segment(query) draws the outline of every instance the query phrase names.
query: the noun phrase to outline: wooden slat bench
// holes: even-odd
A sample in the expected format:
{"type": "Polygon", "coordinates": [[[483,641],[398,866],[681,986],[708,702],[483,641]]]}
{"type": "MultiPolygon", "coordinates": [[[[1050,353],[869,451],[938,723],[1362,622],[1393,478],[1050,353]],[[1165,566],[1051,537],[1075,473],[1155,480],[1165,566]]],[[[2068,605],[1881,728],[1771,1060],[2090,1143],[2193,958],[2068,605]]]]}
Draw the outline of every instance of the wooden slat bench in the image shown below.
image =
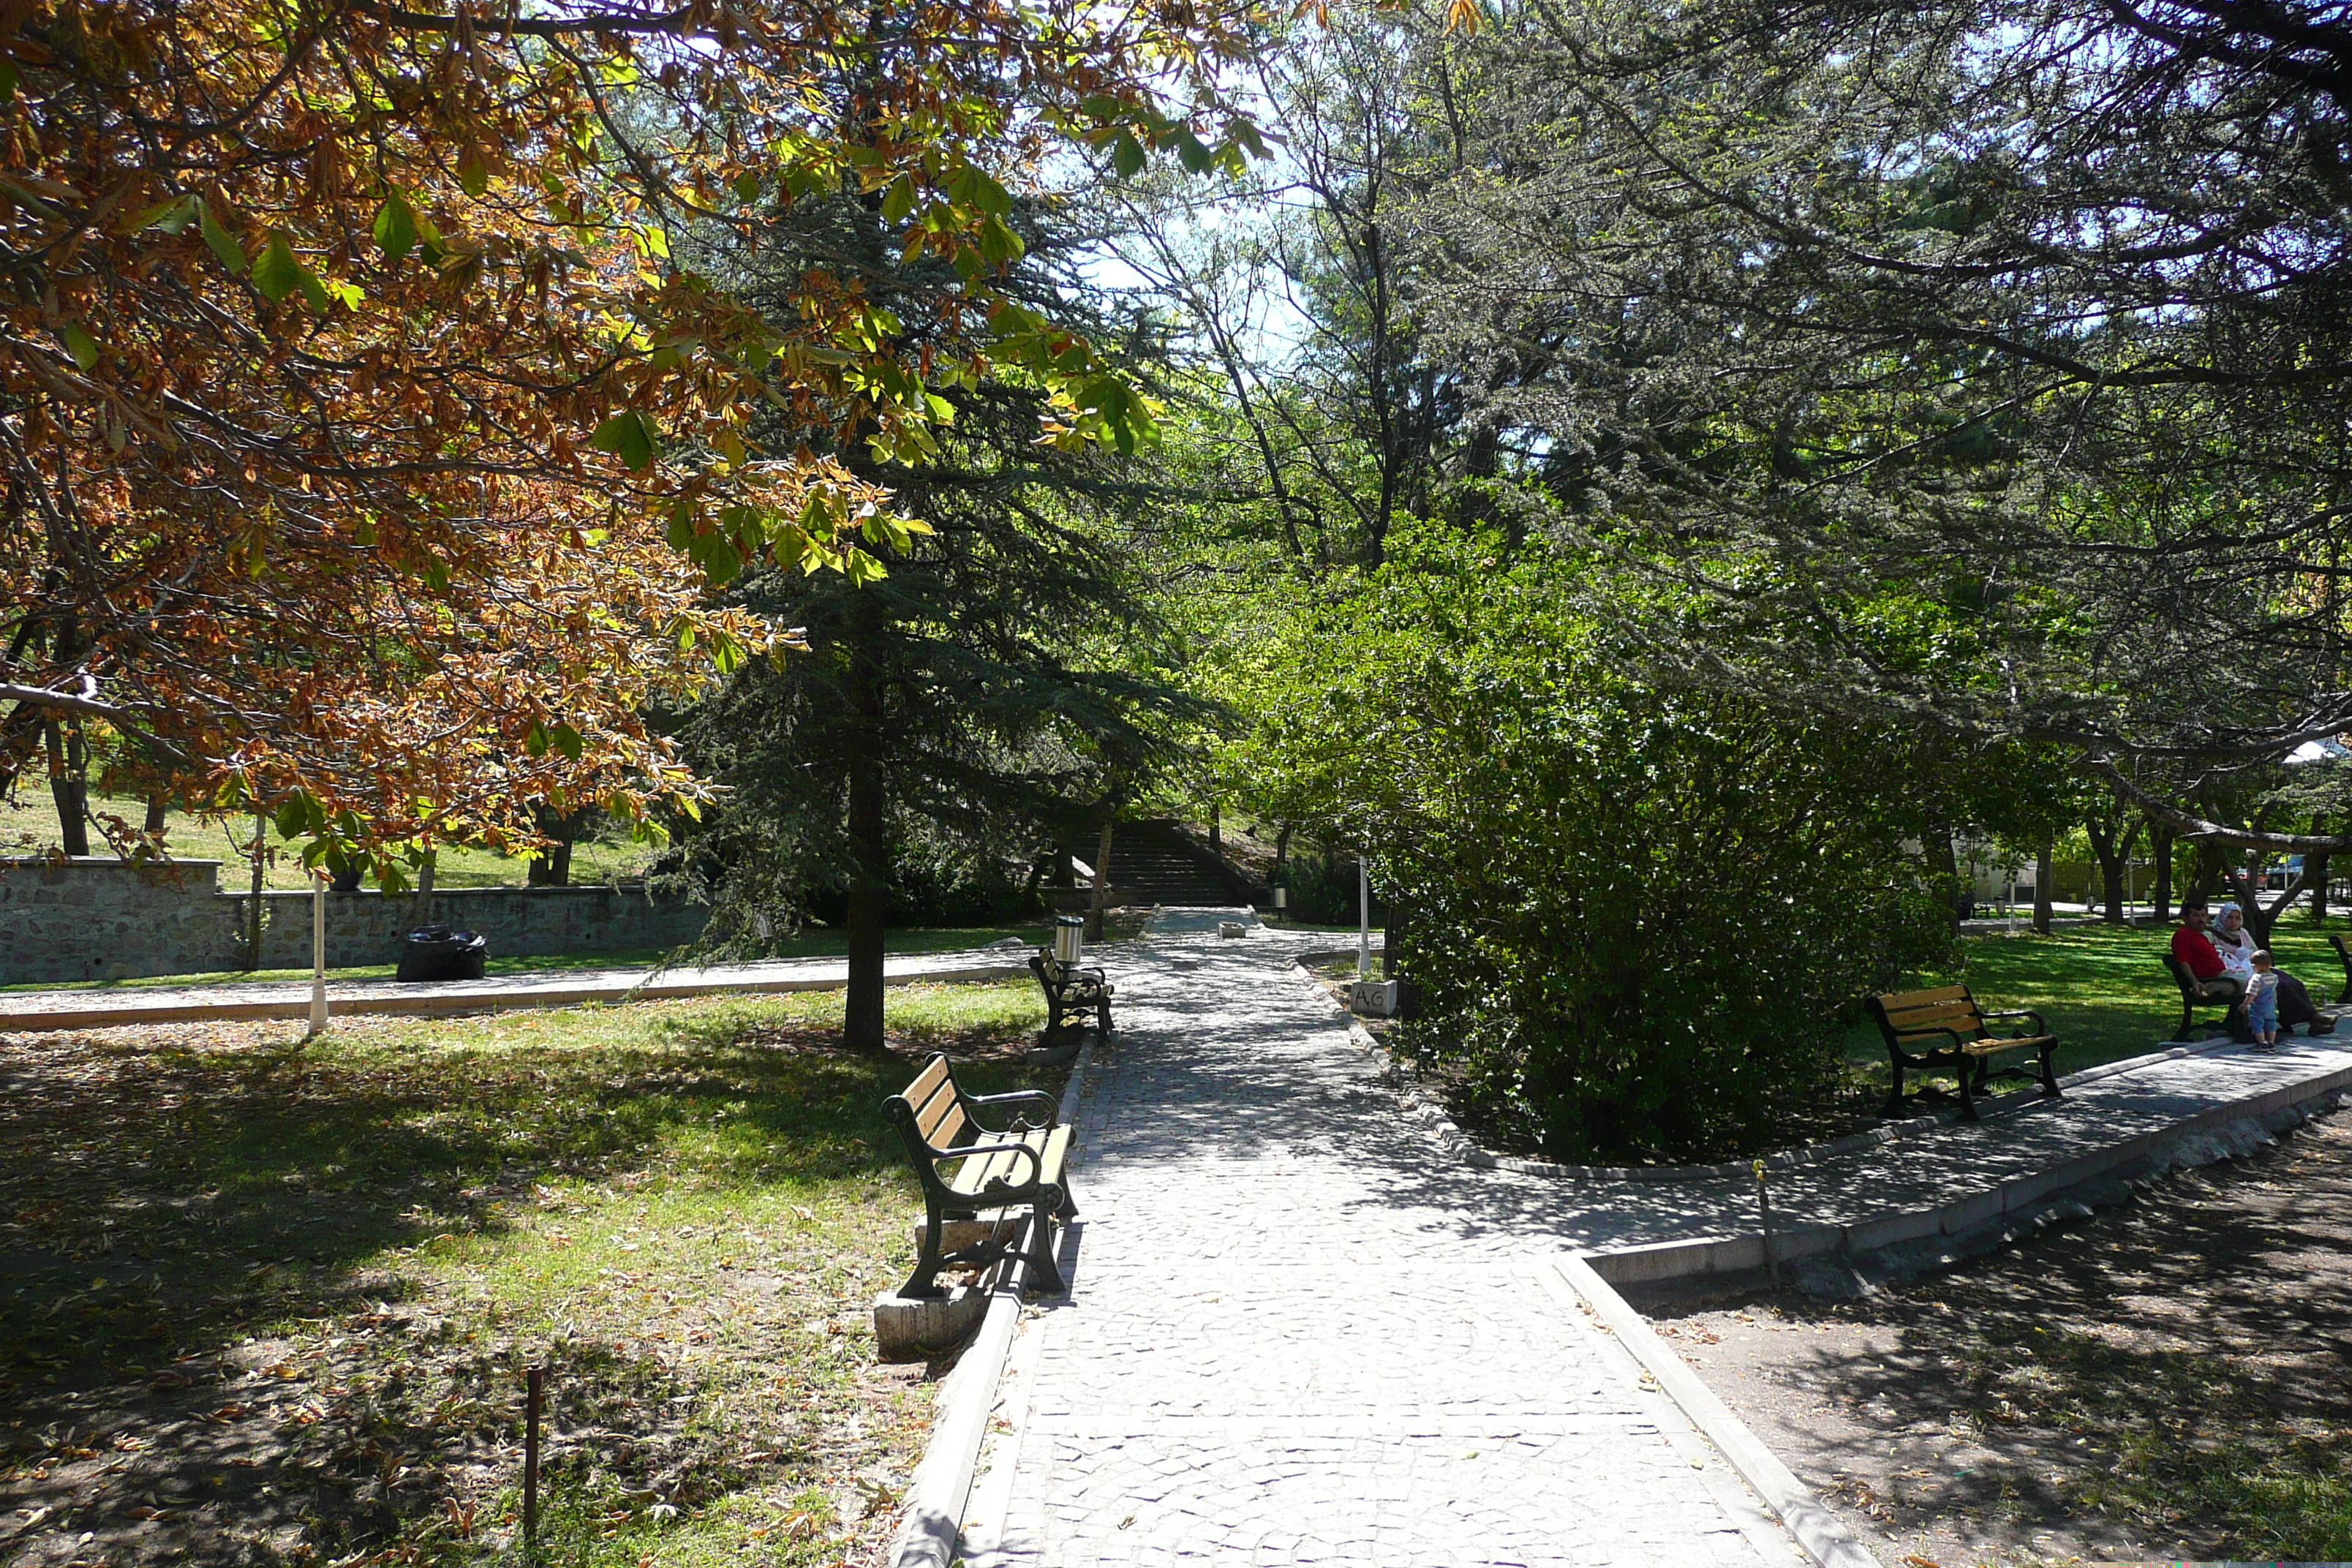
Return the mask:
{"type": "Polygon", "coordinates": [[[2176,1042],[2185,1042],[2200,1037],[2195,1034],[2194,1013],[2198,1008],[2222,1009],[2221,1026],[2233,1040],[2252,1040],[2252,1032],[2244,1017],[2242,992],[2219,998],[2205,995],[2202,984],[2185,963],[2167,951],[2158,955],[2180,992],[2182,1005],[2181,1020],[2171,1039],[2176,1042]]]}
{"type": "Polygon", "coordinates": [[[1106,1036],[1112,1030],[1111,1004],[1115,987],[1099,969],[1066,964],[1056,960],[1048,947],[1034,955],[1028,964],[1043,989],[1048,1011],[1047,1038],[1058,1033],[1067,1014],[1094,1010],[1099,1031],[1106,1036]]]}
{"type": "Polygon", "coordinates": [[[898,1129],[925,1197],[927,1213],[915,1270],[898,1294],[910,1300],[941,1296],[934,1279],[941,1268],[989,1268],[1008,1255],[1025,1230],[1032,1286],[1057,1295],[1065,1287],[1054,1257],[1052,1221],[1076,1215],[1066,1168],[1071,1130],[1059,1124],[1055,1098],[1038,1089],[975,1098],[961,1092],[945,1055],[934,1055],[904,1092],[885,1101],[884,1115],[898,1129]],[[979,1221],[985,1213],[992,1221],[978,1241],[950,1250],[942,1246],[943,1228],[951,1221],[979,1221]],[[1020,1103],[1042,1109],[1042,1121],[1019,1113],[1003,1128],[990,1127],[980,1113],[1020,1103]],[[1017,1210],[1030,1211],[1025,1227],[1017,1210]]]}
{"type": "MultiPolygon", "coordinates": [[[[1984,1013],[1966,984],[1906,993],[1873,994],[1865,998],[1865,1009],[1880,1027],[1890,1055],[1893,1082],[1882,1113],[1890,1117],[1904,1113],[1904,1074],[1949,1073],[1955,1080],[1963,1119],[1977,1121],[1974,1100],[1994,1076],[2040,1082],[2044,1097],[2061,1096],[2051,1061],[2057,1037],[2047,1031],[2040,1014],[2027,1011],[1984,1013]],[[2011,1051],[2031,1049],[2039,1052],[2039,1073],[2011,1066],[1993,1068],[1991,1058],[2011,1051]],[[1993,1034],[1988,1025],[1994,1020],[2028,1020],[2030,1033],[2004,1036],[1993,1034]]],[[[1950,1098],[1938,1088],[1923,1083],[1912,1099],[1939,1100],[1950,1098]]]]}

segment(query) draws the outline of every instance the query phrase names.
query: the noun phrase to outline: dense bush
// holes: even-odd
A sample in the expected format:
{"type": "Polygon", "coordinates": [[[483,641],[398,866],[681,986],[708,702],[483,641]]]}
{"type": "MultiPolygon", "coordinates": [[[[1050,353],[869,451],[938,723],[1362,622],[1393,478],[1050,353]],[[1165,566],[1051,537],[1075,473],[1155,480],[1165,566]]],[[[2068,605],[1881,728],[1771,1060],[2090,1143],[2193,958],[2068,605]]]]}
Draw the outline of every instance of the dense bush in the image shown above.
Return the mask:
{"type": "Polygon", "coordinates": [[[1402,916],[1399,969],[1420,988],[1422,1013],[1407,1032],[1412,1048],[1455,1074],[1485,1115],[1560,1158],[1704,1155],[1757,1145],[1792,1102],[1815,1102],[1842,1068],[1842,1024],[1856,996],[1948,952],[1950,912],[1899,845],[1916,833],[1896,752],[1862,730],[1777,710],[1763,700],[1646,685],[1553,587],[1557,563],[1496,567],[1441,541],[1386,569],[1367,588],[1369,633],[1309,639],[1349,718],[1342,730],[1298,728],[1284,739],[1297,763],[1292,808],[1318,805],[1343,837],[1374,846],[1373,872],[1402,916]]]}

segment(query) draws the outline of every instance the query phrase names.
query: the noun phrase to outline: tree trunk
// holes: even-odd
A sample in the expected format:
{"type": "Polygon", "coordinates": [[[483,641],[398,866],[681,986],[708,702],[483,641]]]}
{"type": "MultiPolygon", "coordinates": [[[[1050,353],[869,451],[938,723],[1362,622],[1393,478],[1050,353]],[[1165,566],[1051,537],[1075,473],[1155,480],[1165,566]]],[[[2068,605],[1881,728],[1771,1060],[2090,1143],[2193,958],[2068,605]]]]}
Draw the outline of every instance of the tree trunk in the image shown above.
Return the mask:
{"type": "Polygon", "coordinates": [[[167,792],[159,790],[150,794],[147,801],[142,830],[152,837],[163,834],[166,826],[169,795],[167,792]]]}
{"type": "Polygon", "coordinates": [[[54,721],[45,725],[53,801],[59,820],[61,847],[68,856],[88,857],[91,852],[88,830],[86,791],[80,768],[76,765],[76,756],[84,751],[79,723],[68,730],[54,721]]]}
{"type": "Polygon", "coordinates": [[[1291,824],[1285,822],[1279,826],[1271,877],[1271,880],[1276,884],[1286,885],[1287,849],[1293,829],[1291,824]]]}
{"type": "Polygon", "coordinates": [[[1209,833],[1210,846],[1213,851],[1222,857],[1223,853],[1220,803],[1213,799],[1210,803],[1209,816],[1209,833]]]}
{"type": "Polygon", "coordinates": [[[2190,898],[2210,903],[2214,895],[2230,886],[2228,856],[2223,848],[2209,840],[2199,840],[2195,847],[2195,858],[2188,891],[2190,898]]]}
{"type": "Polygon", "coordinates": [[[573,843],[582,825],[582,813],[551,813],[543,808],[538,813],[538,826],[552,842],[533,853],[527,865],[527,883],[532,886],[568,886],[573,843]]]}
{"type": "Polygon", "coordinates": [[[1929,874],[1941,881],[1944,900],[1950,915],[1953,932],[1957,935],[1962,916],[1963,894],[1951,831],[1947,824],[1939,820],[1930,820],[1923,834],[1923,849],[1929,874]]]}
{"type": "Polygon", "coordinates": [[[2310,888],[2311,903],[2310,919],[2314,925],[2322,924],[2327,917],[2328,905],[2329,858],[2325,855],[2306,855],[2305,861],[2305,877],[2310,888]]]}
{"type": "Polygon", "coordinates": [[[2105,923],[2121,924],[2126,922],[2126,880],[2129,855],[2140,830],[2139,823],[2125,820],[2112,827],[2095,819],[2086,819],[2084,826],[2102,873],[2105,909],[2102,917],[2105,923]]]}
{"type": "Polygon", "coordinates": [[[2153,918],[2158,925],[2168,923],[2171,918],[2175,846],[2175,829],[2168,824],[2156,822],[2150,825],[2152,857],[2155,879],[2150,893],[2153,918]]]}
{"type": "Polygon", "coordinates": [[[426,851],[422,863],[413,898],[411,925],[422,925],[430,922],[433,911],[433,898],[436,886],[437,865],[437,847],[426,851]]]}
{"type": "Polygon", "coordinates": [[[885,1048],[885,940],[887,928],[888,847],[886,803],[880,773],[862,742],[849,758],[847,787],[847,832],[852,862],[846,921],[848,973],[844,1029],[845,1045],[854,1049],[877,1051],[885,1048]]]}
{"type": "Polygon", "coordinates": [[[1107,817],[1100,828],[1087,933],[1088,942],[1103,941],[1105,918],[1110,878],[1110,859],[1113,837],[1113,823],[1107,817]]]}
{"type": "Polygon", "coordinates": [[[2045,838],[2038,849],[2035,860],[2035,882],[2032,929],[2040,934],[2050,935],[2053,929],[2052,885],[2054,873],[2053,843],[2045,838]]]}
{"type": "Polygon", "coordinates": [[[266,876],[268,816],[257,810],[254,821],[254,836],[251,851],[250,889],[248,902],[247,971],[257,971],[261,964],[265,911],[263,896],[266,876]]]}

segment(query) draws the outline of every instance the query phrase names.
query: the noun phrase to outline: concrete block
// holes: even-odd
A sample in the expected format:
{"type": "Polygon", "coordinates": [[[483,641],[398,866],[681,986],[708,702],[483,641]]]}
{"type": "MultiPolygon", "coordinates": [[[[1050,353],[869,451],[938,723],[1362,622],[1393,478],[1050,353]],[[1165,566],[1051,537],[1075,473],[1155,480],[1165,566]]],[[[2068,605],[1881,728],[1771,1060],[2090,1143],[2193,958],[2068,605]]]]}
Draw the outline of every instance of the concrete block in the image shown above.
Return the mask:
{"type": "Polygon", "coordinates": [[[873,1318],[877,1351],[885,1362],[925,1359],[951,1348],[971,1335],[986,1316],[991,1292],[970,1286],[957,1286],[940,1300],[909,1300],[887,1292],[875,1298],[873,1318]]]}

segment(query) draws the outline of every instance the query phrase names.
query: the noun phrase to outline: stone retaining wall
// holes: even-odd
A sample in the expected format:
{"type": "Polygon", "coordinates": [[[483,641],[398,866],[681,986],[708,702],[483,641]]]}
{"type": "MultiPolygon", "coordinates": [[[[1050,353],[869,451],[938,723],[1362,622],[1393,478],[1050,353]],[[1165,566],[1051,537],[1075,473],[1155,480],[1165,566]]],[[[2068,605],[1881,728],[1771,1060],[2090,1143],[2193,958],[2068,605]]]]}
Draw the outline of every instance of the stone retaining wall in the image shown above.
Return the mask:
{"type": "MultiPolygon", "coordinates": [[[[0,984],[215,972],[243,967],[247,896],[220,890],[218,860],[183,860],[166,868],[137,868],[105,856],[65,860],[0,860],[0,984]]],[[[425,900],[373,891],[327,894],[329,966],[394,962],[409,928],[430,921],[480,931],[495,958],[675,946],[698,936],[707,914],[702,906],[650,899],[642,889],[589,887],[447,889],[425,900]]],[[[310,892],[265,892],[262,968],[305,968],[311,963],[310,892]]]]}

